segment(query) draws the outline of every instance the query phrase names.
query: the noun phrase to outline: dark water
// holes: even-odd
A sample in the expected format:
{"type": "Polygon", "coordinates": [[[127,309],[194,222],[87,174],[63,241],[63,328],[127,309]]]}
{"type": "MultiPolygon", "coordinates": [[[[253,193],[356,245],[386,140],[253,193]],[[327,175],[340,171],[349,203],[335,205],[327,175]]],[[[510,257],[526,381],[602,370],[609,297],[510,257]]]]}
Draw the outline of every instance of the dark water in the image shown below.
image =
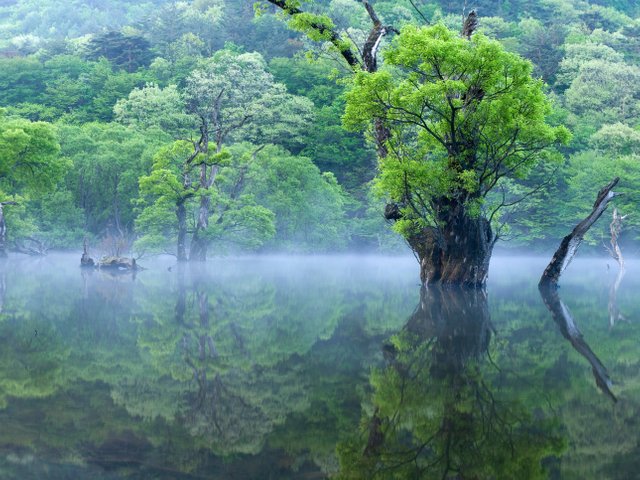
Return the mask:
{"type": "Polygon", "coordinates": [[[640,297],[640,262],[631,262],[615,290],[617,267],[604,261],[575,261],[564,276],[559,295],[543,300],[535,285],[547,259],[495,259],[487,293],[419,288],[414,259],[340,257],[215,259],[204,269],[178,269],[171,261],[147,263],[149,269],[133,277],[79,271],[77,256],[57,256],[39,260],[15,258],[0,264],[0,479],[320,479],[325,477],[423,479],[629,479],[640,478],[640,297]]]}

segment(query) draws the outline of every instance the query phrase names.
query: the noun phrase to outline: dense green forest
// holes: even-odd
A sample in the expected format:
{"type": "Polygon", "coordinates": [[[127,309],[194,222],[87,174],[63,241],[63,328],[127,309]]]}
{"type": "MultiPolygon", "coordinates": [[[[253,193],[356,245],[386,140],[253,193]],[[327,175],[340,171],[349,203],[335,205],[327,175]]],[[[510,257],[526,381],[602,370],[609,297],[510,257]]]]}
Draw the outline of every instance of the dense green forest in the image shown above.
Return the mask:
{"type": "MultiPolygon", "coordinates": [[[[251,0],[123,1],[4,0],[0,2],[0,212],[6,217],[6,242],[0,248],[24,252],[81,247],[84,239],[104,253],[133,252],[136,256],[165,252],[186,260],[231,251],[399,251],[403,246],[403,221],[390,228],[382,212],[397,185],[379,163],[373,136],[357,130],[375,117],[375,101],[367,93],[368,80],[354,81],[354,74],[335,47],[340,41],[362,46],[372,26],[364,6],[356,0],[297,2],[311,17],[291,17],[270,2],[254,5],[251,0]],[[323,28],[341,32],[338,41],[304,26],[327,20],[323,28]]],[[[497,53],[493,61],[516,62],[521,56],[533,63],[520,63],[524,77],[534,77],[518,95],[538,95],[533,87],[541,89],[538,134],[557,144],[541,168],[514,170],[513,178],[496,177],[490,195],[467,208],[489,209],[502,204],[500,214],[488,216],[505,247],[543,248],[557,242],[591,207],[596,191],[615,176],[620,176],[618,208],[626,217],[622,239],[634,254],[640,221],[634,210],[640,184],[640,6],[632,0],[517,0],[464,2],[445,0],[378,0],[372,4],[383,23],[403,32],[381,39],[388,69],[410,68],[408,55],[423,32],[412,37],[409,29],[430,24],[460,32],[464,8],[475,8],[480,19],[476,45],[497,53]]],[[[422,176],[417,189],[441,189],[442,177],[422,176]]],[[[609,229],[604,220],[589,238],[599,248],[609,229]]],[[[370,77],[383,86],[385,71],[370,77]]],[[[467,48],[462,39],[451,39],[461,51],[467,48]]],[[[444,35],[435,30],[424,30],[424,35],[444,35]]],[[[477,181],[460,175],[461,183],[477,181]]],[[[510,118],[504,111],[490,114],[510,118]]]]}

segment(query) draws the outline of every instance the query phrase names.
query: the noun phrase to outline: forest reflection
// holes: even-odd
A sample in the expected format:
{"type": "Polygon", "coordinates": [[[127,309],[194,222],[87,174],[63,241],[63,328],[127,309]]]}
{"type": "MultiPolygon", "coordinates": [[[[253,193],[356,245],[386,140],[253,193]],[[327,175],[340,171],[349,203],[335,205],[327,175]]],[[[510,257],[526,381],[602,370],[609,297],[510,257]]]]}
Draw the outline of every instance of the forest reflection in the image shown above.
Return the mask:
{"type": "MultiPolygon", "coordinates": [[[[413,263],[379,259],[230,259],[206,270],[159,263],[133,277],[78,269],[75,257],[3,264],[0,285],[0,477],[9,479],[114,478],[399,478],[590,478],[621,478],[619,472],[632,472],[639,438],[634,422],[640,412],[637,343],[640,325],[632,321],[609,325],[610,283],[597,281],[599,272],[576,265],[576,278],[568,277],[562,295],[575,314],[573,323],[552,313],[568,311],[566,305],[547,310],[532,279],[539,266],[520,262],[521,275],[499,268],[487,291],[433,288],[420,290],[412,275],[413,263]],[[596,385],[619,401],[595,394],[596,385]],[[627,459],[612,473],[614,458],[627,459]]],[[[612,299],[621,312],[638,312],[638,277],[630,269],[612,299]]]]}
{"type": "Polygon", "coordinates": [[[401,331],[384,348],[387,366],[373,373],[371,381],[374,390],[367,410],[372,413],[366,417],[367,432],[361,438],[364,444],[354,441],[342,447],[343,478],[383,479],[510,478],[546,478],[545,460],[560,453],[565,442],[557,418],[541,397],[535,405],[525,405],[509,383],[517,373],[500,368],[491,358],[490,347],[493,332],[486,292],[476,289],[430,287],[420,289],[420,302],[401,331]]]}

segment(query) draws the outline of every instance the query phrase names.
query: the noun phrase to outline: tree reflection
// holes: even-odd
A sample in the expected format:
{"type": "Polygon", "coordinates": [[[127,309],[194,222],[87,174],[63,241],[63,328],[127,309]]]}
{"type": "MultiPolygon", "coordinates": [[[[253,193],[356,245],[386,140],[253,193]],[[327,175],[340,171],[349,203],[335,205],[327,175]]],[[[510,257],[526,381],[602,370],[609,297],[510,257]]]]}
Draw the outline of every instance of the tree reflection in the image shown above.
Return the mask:
{"type": "Polygon", "coordinates": [[[612,329],[618,321],[626,321],[626,319],[620,310],[617,304],[617,293],[620,286],[623,278],[625,274],[625,269],[624,264],[621,264],[617,274],[615,278],[611,283],[609,293],[608,310],[609,314],[610,326],[612,329]]]}
{"type": "Polygon", "coordinates": [[[374,390],[371,403],[365,406],[364,430],[359,438],[340,446],[341,478],[422,479],[547,478],[542,460],[559,452],[563,444],[556,420],[545,412],[544,402],[534,405],[526,405],[518,400],[519,394],[511,385],[509,373],[498,368],[491,359],[489,351],[493,331],[485,291],[448,288],[421,289],[420,302],[402,330],[384,348],[386,367],[371,374],[371,383],[374,390]]]}
{"type": "Polygon", "coordinates": [[[539,285],[539,290],[546,307],[551,313],[563,336],[570,342],[574,349],[588,361],[591,365],[594,378],[599,389],[615,402],[618,400],[611,390],[612,383],[606,368],[584,339],[568,308],[561,299],[556,286],[539,285]]]}

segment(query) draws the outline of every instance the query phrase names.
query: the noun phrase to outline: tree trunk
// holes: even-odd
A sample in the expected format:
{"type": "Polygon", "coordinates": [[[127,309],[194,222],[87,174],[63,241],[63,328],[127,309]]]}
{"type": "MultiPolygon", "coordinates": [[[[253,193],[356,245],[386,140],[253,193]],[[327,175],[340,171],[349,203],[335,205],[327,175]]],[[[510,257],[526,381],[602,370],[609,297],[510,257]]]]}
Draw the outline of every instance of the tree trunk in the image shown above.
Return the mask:
{"type": "Polygon", "coordinates": [[[423,284],[438,284],[474,287],[481,287],[485,285],[488,274],[489,264],[495,240],[489,221],[481,216],[475,218],[468,215],[465,211],[464,205],[453,203],[440,220],[443,226],[441,228],[431,227],[425,228],[420,233],[409,238],[409,244],[417,256],[420,266],[420,277],[423,284]]]}
{"type": "Polygon", "coordinates": [[[4,206],[9,205],[16,205],[17,203],[13,201],[8,201],[6,202],[0,202],[0,258],[7,257],[7,253],[6,236],[7,229],[3,210],[4,206]]]}
{"type": "Polygon", "coordinates": [[[585,235],[590,228],[600,217],[603,214],[611,200],[620,194],[612,191],[619,181],[619,177],[616,177],[607,185],[600,190],[598,194],[591,213],[575,227],[571,233],[563,238],[551,261],[544,271],[539,283],[539,285],[556,286],[562,273],[570,263],[578,249],[585,235]]]}
{"type": "Polygon", "coordinates": [[[201,199],[197,224],[192,240],[190,250],[190,261],[199,261],[201,262],[206,260],[208,242],[204,235],[204,231],[208,226],[208,222],[210,202],[210,196],[203,196],[201,199]]]}
{"type": "Polygon", "coordinates": [[[3,211],[4,204],[0,202],[0,258],[7,257],[6,246],[6,224],[3,211]]]}
{"type": "MultiPolygon", "coordinates": [[[[191,244],[189,261],[193,261],[202,262],[206,260],[208,244],[208,240],[203,232],[207,229],[210,213],[211,197],[207,194],[201,195],[199,212],[196,226],[191,244]]],[[[214,165],[210,167],[210,172],[207,172],[208,168],[206,164],[203,163],[200,178],[201,189],[208,190],[214,185],[218,170],[218,166],[214,165]]]]}
{"type": "Polygon", "coordinates": [[[187,226],[187,214],[184,200],[178,203],[176,209],[176,214],[178,222],[177,256],[177,262],[187,262],[186,246],[187,226]]]}

